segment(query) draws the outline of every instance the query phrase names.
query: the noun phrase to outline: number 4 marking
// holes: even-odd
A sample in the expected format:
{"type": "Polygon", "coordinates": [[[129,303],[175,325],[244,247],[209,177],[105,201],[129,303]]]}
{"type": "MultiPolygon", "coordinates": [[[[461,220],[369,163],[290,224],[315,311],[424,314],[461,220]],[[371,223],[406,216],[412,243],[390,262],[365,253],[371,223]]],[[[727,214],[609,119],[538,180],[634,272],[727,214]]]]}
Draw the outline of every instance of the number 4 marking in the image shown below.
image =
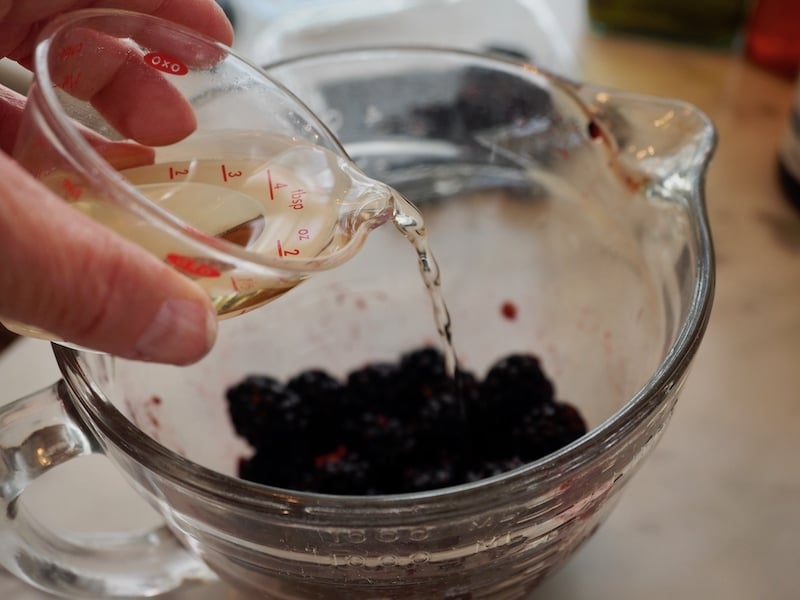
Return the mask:
{"type": "Polygon", "coordinates": [[[267,179],[269,196],[270,200],[275,200],[275,191],[287,186],[289,184],[277,182],[273,182],[272,173],[270,169],[267,169],[267,179]]]}

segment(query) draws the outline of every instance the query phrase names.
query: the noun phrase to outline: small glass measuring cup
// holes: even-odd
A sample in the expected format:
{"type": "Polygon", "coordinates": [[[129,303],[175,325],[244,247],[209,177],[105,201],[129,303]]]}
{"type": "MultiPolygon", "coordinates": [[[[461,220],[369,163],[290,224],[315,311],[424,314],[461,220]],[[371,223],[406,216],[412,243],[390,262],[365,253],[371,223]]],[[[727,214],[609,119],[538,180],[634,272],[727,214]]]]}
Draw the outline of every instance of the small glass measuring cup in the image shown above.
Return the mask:
{"type": "MultiPolygon", "coordinates": [[[[159,18],[126,11],[97,9],[76,11],[58,18],[43,32],[35,54],[34,79],[14,155],[21,164],[67,202],[139,244],[206,289],[221,317],[233,316],[266,303],[298,285],[312,272],[337,266],[355,255],[369,230],[392,218],[392,190],[364,176],[351,162],[335,137],[295,96],[225,46],[198,33],[159,18]]],[[[13,322],[9,328],[28,335],[54,337],[13,322]]]]}

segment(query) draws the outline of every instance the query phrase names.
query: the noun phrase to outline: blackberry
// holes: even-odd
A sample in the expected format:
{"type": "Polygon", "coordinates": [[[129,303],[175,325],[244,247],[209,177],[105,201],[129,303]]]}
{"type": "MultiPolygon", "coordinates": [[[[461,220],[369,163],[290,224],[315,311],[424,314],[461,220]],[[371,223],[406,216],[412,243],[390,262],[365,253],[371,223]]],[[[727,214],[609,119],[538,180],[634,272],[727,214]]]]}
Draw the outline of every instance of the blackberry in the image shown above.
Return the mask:
{"type": "Polygon", "coordinates": [[[481,395],[481,383],[473,372],[458,369],[456,373],[455,388],[457,396],[463,405],[464,413],[468,416],[479,406],[481,395]]]}
{"type": "Polygon", "coordinates": [[[442,461],[451,460],[466,453],[468,442],[469,432],[467,427],[463,405],[454,386],[447,389],[440,390],[437,394],[431,397],[422,405],[410,424],[413,428],[411,432],[416,441],[415,456],[419,461],[442,461]]]}
{"type": "Polygon", "coordinates": [[[313,489],[313,482],[310,477],[313,465],[299,456],[262,450],[258,450],[252,457],[240,461],[239,470],[239,476],[243,479],[257,483],[300,491],[313,489]]]}
{"type": "Polygon", "coordinates": [[[418,492],[447,487],[461,483],[456,474],[456,470],[452,465],[446,463],[438,465],[435,464],[427,467],[413,467],[405,470],[401,488],[393,493],[409,493],[418,492]]]}
{"type": "Polygon", "coordinates": [[[472,445],[475,455],[491,462],[503,460],[518,455],[516,438],[512,434],[518,428],[523,417],[553,402],[554,394],[553,385],[543,372],[538,358],[530,354],[518,354],[507,355],[493,364],[480,384],[480,391],[469,412],[472,445]]]}
{"type": "Polygon", "coordinates": [[[398,414],[412,418],[429,400],[443,391],[452,389],[453,381],[447,376],[444,356],[439,350],[431,347],[426,347],[408,353],[402,356],[399,365],[398,392],[399,397],[395,409],[398,414]]]}
{"type": "Polygon", "coordinates": [[[468,482],[472,482],[498,475],[517,468],[525,464],[525,461],[516,455],[511,457],[495,461],[485,460],[472,465],[466,470],[465,479],[468,482]]]}
{"type": "Polygon", "coordinates": [[[306,370],[289,379],[285,385],[268,376],[250,376],[227,392],[231,420],[238,433],[256,449],[254,456],[240,463],[241,478],[289,489],[335,494],[365,495],[416,492],[474,481],[502,473],[547,455],[586,433],[586,424],[574,406],[555,400],[553,387],[535,356],[516,353],[494,363],[482,382],[472,373],[459,370],[454,380],[447,376],[443,354],[434,348],[425,347],[403,355],[398,363],[372,363],[350,372],[343,383],[322,369],[306,370]]]}
{"type": "Polygon", "coordinates": [[[391,363],[380,362],[370,364],[349,373],[345,386],[344,409],[348,415],[356,415],[365,410],[372,410],[380,412],[391,411],[398,403],[398,367],[391,363]]]}
{"type": "Polygon", "coordinates": [[[396,417],[370,411],[366,411],[360,415],[347,420],[342,427],[343,433],[347,438],[349,446],[362,453],[371,456],[376,461],[386,459],[398,459],[408,455],[416,442],[409,434],[408,424],[396,417]]]}
{"type": "Polygon", "coordinates": [[[288,422],[292,424],[291,430],[299,430],[299,424],[294,416],[299,397],[274,378],[267,376],[248,376],[242,382],[228,389],[226,394],[229,414],[235,430],[253,446],[257,448],[262,446],[270,432],[277,430],[282,437],[286,431],[280,431],[284,424],[288,422]]]}
{"type": "Polygon", "coordinates": [[[574,405],[566,402],[558,402],[557,405],[562,428],[565,435],[571,438],[568,443],[570,443],[588,432],[588,427],[586,421],[574,405]]]}
{"type": "Polygon", "coordinates": [[[364,495],[370,493],[376,493],[370,486],[370,461],[353,452],[345,452],[340,456],[336,456],[328,460],[318,462],[315,467],[312,479],[313,485],[313,491],[320,493],[344,495],[364,495]]]}
{"type": "Polygon", "coordinates": [[[582,436],[587,430],[586,424],[575,408],[568,404],[559,402],[550,402],[533,409],[519,419],[510,430],[509,435],[515,453],[526,462],[539,459],[561,448],[582,436]]]}
{"type": "Polygon", "coordinates": [[[481,398],[484,409],[493,412],[498,411],[511,416],[518,416],[527,412],[533,406],[552,401],[554,397],[554,387],[542,370],[538,358],[529,354],[512,354],[496,362],[487,373],[481,388],[481,398]]]}
{"type": "Polygon", "coordinates": [[[400,369],[404,376],[409,378],[409,381],[417,381],[423,384],[435,384],[443,382],[447,379],[445,360],[441,351],[433,347],[426,347],[412,351],[403,355],[400,361],[400,369]]]}
{"type": "Polygon", "coordinates": [[[341,431],[336,426],[340,416],[344,387],[341,382],[322,369],[310,369],[300,373],[288,380],[286,387],[301,399],[303,413],[306,420],[306,429],[303,433],[312,453],[324,452],[336,446],[341,435],[341,431]]]}
{"type": "Polygon", "coordinates": [[[332,413],[338,402],[338,397],[343,388],[342,384],[335,378],[322,369],[311,369],[302,372],[288,380],[286,387],[296,393],[307,403],[313,405],[315,410],[332,413]]]}

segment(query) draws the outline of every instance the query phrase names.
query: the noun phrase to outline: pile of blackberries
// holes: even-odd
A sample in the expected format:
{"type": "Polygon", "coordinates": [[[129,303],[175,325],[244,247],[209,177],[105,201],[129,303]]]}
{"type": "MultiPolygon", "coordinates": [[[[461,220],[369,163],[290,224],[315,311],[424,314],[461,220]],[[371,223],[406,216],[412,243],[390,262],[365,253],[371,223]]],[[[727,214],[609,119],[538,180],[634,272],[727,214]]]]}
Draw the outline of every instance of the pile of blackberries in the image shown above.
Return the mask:
{"type": "Polygon", "coordinates": [[[456,378],[447,377],[443,355],[432,347],[406,353],[397,363],[372,363],[352,372],[342,381],[321,370],[307,370],[283,383],[263,374],[248,377],[227,391],[229,413],[236,431],[253,447],[255,454],[240,463],[241,478],[291,490],[350,495],[396,494],[440,488],[485,478],[538,459],[577,439],[587,431],[585,421],[573,406],[556,400],[552,383],[543,372],[536,356],[515,353],[496,362],[481,381],[467,371],[458,371],[456,378]]]}

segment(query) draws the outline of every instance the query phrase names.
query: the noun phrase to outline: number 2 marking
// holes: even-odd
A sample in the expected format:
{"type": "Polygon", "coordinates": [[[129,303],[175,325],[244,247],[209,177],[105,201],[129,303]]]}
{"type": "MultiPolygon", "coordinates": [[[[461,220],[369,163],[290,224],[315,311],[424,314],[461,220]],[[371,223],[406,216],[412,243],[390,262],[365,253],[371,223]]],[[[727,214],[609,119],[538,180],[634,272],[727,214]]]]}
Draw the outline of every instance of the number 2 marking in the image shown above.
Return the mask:
{"type": "Polygon", "coordinates": [[[276,241],[278,255],[281,257],[292,255],[290,256],[295,256],[300,254],[300,249],[293,249],[289,250],[284,248],[280,240],[276,241]]]}

